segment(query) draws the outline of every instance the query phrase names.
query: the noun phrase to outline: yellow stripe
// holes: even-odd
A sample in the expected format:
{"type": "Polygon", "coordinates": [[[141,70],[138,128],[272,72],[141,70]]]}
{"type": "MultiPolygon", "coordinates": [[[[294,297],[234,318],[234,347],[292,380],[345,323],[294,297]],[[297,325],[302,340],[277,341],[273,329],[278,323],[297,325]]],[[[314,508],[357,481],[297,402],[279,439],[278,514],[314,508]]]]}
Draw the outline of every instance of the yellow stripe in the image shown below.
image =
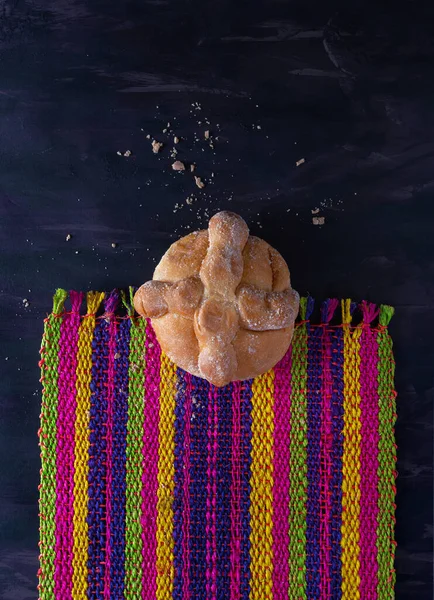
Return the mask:
{"type": "Polygon", "coordinates": [[[105,294],[90,292],[87,297],[88,315],[84,317],[80,325],[79,332],[77,360],[77,379],[76,383],[77,395],[77,406],[75,430],[74,494],[73,537],[73,549],[72,566],[73,570],[72,583],[72,596],[74,600],[80,600],[86,596],[88,571],[87,567],[88,555],[88,525],[86,521],[88,510],[88,476],[90,400],[92,395],[90,390],[92,359],[92,344],[95,325],[95,314],[105,294]]]}
{"type": "Polygon", "coordinates": [[[174,455],[176,372],[176,366],[162,352],[160,374],[161,378],[160,387],[159,449],[158,470],[157,530],[157,600],[172,600],[174,576],[174,568],[173,511],[174,479],[174,455]]]}
{"type": "Polygon", "coordinates": [[[252,434],[251,469],[250,518],[251,532],[250,536],[251,546],[250,552],[251,558],[251,583],[250,600],[264,600],[272,597],[273,551],[273,505],[272,501],[273,487],[273,466],[274,452],[273,445],[274,423],[274,371],[270,371],[254,379],[252,386],[252,434]]]}
{"type": "Polygon", "coordinates": [[[360,583],[359,540],[360,488],[360,444],[361,440],[360,381],[360,341],[361,329],[357,328],[352,332],[349,324],[350,318],[348,306],[348,311],[344,311],[344,321],[348,326],[344,327],[344,422],[342,504],[342,538],[341,542],[342,550],[342,600],[360,600],[360,595],[359,587],[360,583]]]}

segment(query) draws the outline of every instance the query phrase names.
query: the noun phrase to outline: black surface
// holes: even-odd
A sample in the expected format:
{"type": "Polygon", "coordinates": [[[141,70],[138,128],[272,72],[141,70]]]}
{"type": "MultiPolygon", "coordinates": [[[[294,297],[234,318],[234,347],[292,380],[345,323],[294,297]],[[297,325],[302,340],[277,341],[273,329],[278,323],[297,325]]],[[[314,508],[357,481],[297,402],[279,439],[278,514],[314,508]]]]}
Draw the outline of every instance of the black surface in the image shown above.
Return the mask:
{"type": "Polygon", "coordinates": [[[410,3],[381,10],[378,5],[350,8],[350,3],[246,1],[161,0],[120,2],[67,0],[3,0],[0,4],[0,272],[1,276],[0,561],[0,599],[19,600],[36,599],[39,455],[37,436],[40,395],[37,364],[43,316],[50,311],[52,291],[58,286],[80,289],[107,289],[141,283],[150,278],[156,260],[175,237],[197,227],[220,207],[241,212],[256,233],[281,250],[290,265],[294,287],[317,297],[344,296],[393,304],[398,309],[391,326],[397,359],[399,473],[397,503],[397,599],[432,598],[432,432],[434,303],[434,34],[432,12],[410,3]],[[152,154],[147,132],[166,142],[162,130],[168,121],[184,141],[179,145],[180,159],[197,161],[199,175],[213,180],[201,194],[189,175],[173,174],[167,146],[158,158],[152,154]],[[319,206],[327,221],[324,227],[313,226],[311,210],[319,206]],[[201,138],[206,128],[219,137],[213,152],[201,138]],[[197,203],[172,212],[191,192],[196,192],[197,203]],[[208,116],[210,127],[197,124],[208,116]],[[128,158],[116,154],[128,150],[133,154],[128,158]],[[202,140],[194,144],[194,130],[202,140]],[[201,112],[190,105],[199,102],[201,112]],[[294,162],[306,159],[297,169],[294,162]]]}

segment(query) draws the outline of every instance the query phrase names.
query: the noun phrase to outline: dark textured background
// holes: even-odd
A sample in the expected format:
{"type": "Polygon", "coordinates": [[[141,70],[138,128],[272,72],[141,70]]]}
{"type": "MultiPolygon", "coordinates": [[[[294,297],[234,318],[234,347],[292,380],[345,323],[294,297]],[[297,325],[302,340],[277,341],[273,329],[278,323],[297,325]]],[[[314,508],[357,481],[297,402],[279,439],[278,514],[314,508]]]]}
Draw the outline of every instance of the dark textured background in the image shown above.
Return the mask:
{"type": "Polygon", "coordinates": [[[391,4],[389,9],[376,5],[327,2],[164,0],[133,1],[81,0],[0,0],[0,302],[1,325],[0,376],[0,598],[6,600],[36,599],[39,455],[36,436],[40,403],[38,352],[44,314],[50,311],[52,291],[59,286],[87,290],[139,284],[150,277],[156,260],[174,238],[198,226],[219,207],[240,211],[254,231],[279,249],[290,264],[294,286],[319,298],[343,295],[393,304],[398,311],[391,325],[397,360],[399,473],[397,503],[397,599],[432,598],[432,438],[434,294],[434,13],[420,3],[391,4]],[[189,176],[172,173],[168,150],[155,157],[145,133],[166,141],[162,131],[168,121],[185,140],[179,147],[181,159],[197,161],[199,174],[212,180],[201,194],[189,176]],[[193,135],[203,136],[205,116],[218,137],[214,151],[193,135]],[[326,219],[325,227],[313,226],[311,211],[318,206],[326,219]],[[192,191],[198,201],[173,213],[192,191]],[[115,153],[126,149],[133,153],[128,159],[115,153]],[[302,157],[307,161],[297,169],[295,162],[302,157]],[[203,110],[191,108],[197,101],[203,110]]]}

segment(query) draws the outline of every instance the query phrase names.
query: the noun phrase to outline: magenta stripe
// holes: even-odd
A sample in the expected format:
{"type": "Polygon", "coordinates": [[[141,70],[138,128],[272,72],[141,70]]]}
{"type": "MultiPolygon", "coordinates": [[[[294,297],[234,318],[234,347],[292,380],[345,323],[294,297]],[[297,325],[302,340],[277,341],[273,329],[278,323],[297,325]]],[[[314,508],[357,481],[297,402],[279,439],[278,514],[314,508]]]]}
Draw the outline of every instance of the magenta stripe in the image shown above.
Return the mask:
{"type": "Polygon", "coordinates": [[[185,372],[185,380],[186,384],[185,395],[185,410],[184,433],[184,462],[183,503],[182,548],[183,566],[182,566],[183,596],[183,600],[189,600],[191,596],[190,589],[190,547],[189,549],[190,524],[190,438],[192,407],[192,396],[191,394],[192,380],[191,374],[185,372]]]}
{"type": "Polygon", "coordinates": [[[217,491],[217,451],[218,447],[217,436],[218,430],[217,389],[212,385],[210,385],[208,399],[208,433],[207,456],[207,496],[206,505],[207,509],[206,516],[206,582],[207,598],[210,600],[216,600],[217,585],[216,583],[217,577],[216,561],[217,557],[216,536],[216,513],[217,491]]]}
{"type": "Polygon", "coordinates": [[[321,425],[320,466],[320,599],[325,600],[330,599],[330,561],[331,533],[330,529],[331,505],[330,487],[332,475],[332,471],[330,458],[332,453],[332,427],[331,402],[333,390],[333,385],[331,367],[332,354],[330,330],[325,325],[323,328],[323,352],[322,363],[323,385],[323,407],[321,425]]]}
{"type": "Polygon", "coordinates": [[[371,329],[369,323],[364,323],[360,346],[360,398],[361,422],[360,473],[361,478],[360,487],[361,498],[360,505],[360,550],[359,554],[360,566],[360,593],[363,600],[375,600],[377,596],[378,570],[377,557],[376,534],[378,511],[378,447],[379,442],[378,373],[378,347],[375,331],[371,329]]]}
{"type": "Polygon", "coordinates": [[[284,357],[276,366],[274,370],[274,475],[273,502],[273,513],[274,517],[273,532],[273,554],[274,558],[273,579],[273,600],[287,600],[289,584],[289,499],[290,477],[290,416],[291,404],[290,400],[291,390],[291,354],[289,350],[284,357]]]}
{"type": "Polygon", "coordinates": [[[146,345],[145,373],[144,431],[143,440],[142,511],[141,521],[142,529],[142,597],[150,599],[156,597],[157,581],[157,543],[156,539],[157,521],[158,458],[160,382],[161,350],[152,327],[148,321],[146,331],[146,345]]]}
{"type": "Polygon", "coordinates": [[[107,392],[107,413],[106,436],[107,476],[106,479],[106,509],[105,513],[106,517],[105,568],[104,579],[104,598],[110,600],[111,551],[111,514],[112,510],[111,506],[112,486],[112,463],[113,441],[113,410],[114,400],[115,366],[116,340],[117,322],[115,316],[110,314],[109,337],[109,344],[107,392]]]}
{"type": "Polygon", "coordinates": [[[56,493],[56,514],[55,518],[56,532],[55,554],[56,558],[54,589],[55,597],[61,598],[65,600],[72,598],[73,517],[74,507],[74,495],[75,424],[76,416],[76,383],[78,336],[80,321],[79,310],[83,295],[78,293],[71,292],[72,312],[64,316],[60,329],[58,377],[58,410],[57,433],[57,451],[56,466],[57,470],[56,493]]]}
{"type": "Polygon", "coordinates": [[[241,516],[240,509],[241,487],[241,450],[240,446],[241,440],[241,423],[240,419],[241,389],[241,382],[238,381],[233,383],[232,409],[232,468],[231,491],[231,511],[230,562],[231,566],[230,575],[230,600],[239,600],[240,596],[240,589],[241,575],[240,571],[241,563],[241,516]]]}

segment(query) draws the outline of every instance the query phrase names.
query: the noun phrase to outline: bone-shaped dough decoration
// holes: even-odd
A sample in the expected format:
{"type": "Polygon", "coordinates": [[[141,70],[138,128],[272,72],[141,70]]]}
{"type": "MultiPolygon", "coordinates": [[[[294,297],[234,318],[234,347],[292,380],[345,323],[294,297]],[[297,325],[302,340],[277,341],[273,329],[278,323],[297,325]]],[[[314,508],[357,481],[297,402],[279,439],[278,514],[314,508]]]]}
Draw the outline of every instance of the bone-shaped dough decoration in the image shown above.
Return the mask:
{"type": "Polygon", "coordinates": [[[264,241],[250,235],[245,221],[238,215],[228,212],[219,212],[211,218],[208,229],[191,234],[174,243],[162,258],[154,273],[154,278],[143,285],[136,293],[134,302],[137,313],[152,319],[152,324],[162,349],[178,366],[219,386],[238,380],[254,377],[273,367],[283,356],[289,347],[298,310],[299,300],[298,293],[291,289],[288,267],[279,253],[264,241]]]}

